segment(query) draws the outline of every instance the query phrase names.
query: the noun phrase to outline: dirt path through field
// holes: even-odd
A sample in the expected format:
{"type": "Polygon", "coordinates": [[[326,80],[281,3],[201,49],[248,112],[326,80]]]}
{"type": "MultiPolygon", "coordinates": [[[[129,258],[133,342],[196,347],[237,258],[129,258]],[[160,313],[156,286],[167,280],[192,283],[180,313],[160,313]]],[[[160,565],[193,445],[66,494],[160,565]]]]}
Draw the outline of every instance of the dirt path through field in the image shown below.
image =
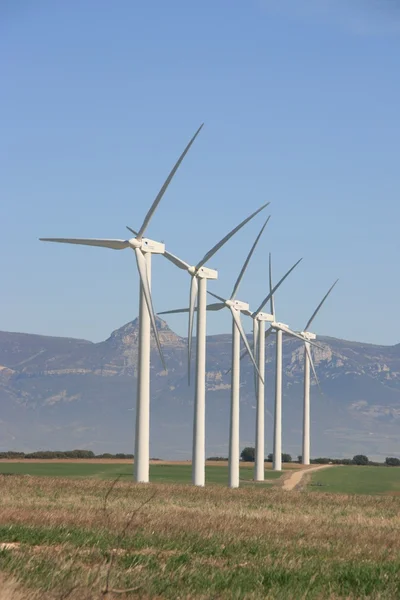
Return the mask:
{"type": "Polygon", "coordinates": [[[325,464],[327,465],[320,465],[313,467],[296,471],[290,474],[288,478],[284,480],[283,485],[283,489],[287,491],[293,490],[300,482],[304,475],[322,469],[329,468],[336,465],[325,464]]]}

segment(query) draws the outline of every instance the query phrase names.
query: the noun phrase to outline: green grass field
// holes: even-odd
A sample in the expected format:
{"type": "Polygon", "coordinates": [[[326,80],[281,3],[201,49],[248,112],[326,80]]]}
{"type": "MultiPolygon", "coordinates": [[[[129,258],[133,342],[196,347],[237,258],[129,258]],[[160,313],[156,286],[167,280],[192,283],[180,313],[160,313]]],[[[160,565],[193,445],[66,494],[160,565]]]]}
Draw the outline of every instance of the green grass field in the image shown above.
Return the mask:
{"type": "Polygon", "coordinates": [[[352,466],[343,466],[326,469],[313,473],[308,488],[314,491],[325,491],[331,493],[372,494],[381,494],[397,492],[400,493],[400,468],[396,467],[352,466]]]}
{"type": "MultiPolygon", "coordinates": [[[[3,462],[0,466],[0,474],[9,474],[39,476],[109,479],[114,479],[118,477],[123,481],[133,480],[133,464],[115,464],[82,462],[66,463],[15,462],[11,463],[3,462]]],[[[150,469],[150,481],[161,483],[191,483],[191,464],[180,465],[151,464],[150,469]]],[[[228,466],[206,466],[206,483],[226,485],[228,481],[228,466]]],[[[253,467],[242,466],[240,470],[241,483],[251,483],[253,476],[253,467]]],[[[281,473],[265,470],[265,479],[270,480],[279,478],[281,473]]]]}

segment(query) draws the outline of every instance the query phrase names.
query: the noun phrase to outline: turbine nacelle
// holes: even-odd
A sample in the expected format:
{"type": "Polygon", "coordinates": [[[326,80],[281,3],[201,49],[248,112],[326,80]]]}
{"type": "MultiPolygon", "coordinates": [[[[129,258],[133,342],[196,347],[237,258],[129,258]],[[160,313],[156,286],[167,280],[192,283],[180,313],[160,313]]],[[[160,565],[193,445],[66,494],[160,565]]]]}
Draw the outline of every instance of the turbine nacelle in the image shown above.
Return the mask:
{"type": "Polygon", "coordinates": [[[205,279],[209,279],[214,280],[218,279],[218,273],[216,270],[212,269],[203,266],[196,270],[196,267],[192,267],[189,269],[189,273],[194,274],[199,278],[205,279]],[[191,269],[194,269],[193,273],[192,273],[191,269]]]}
{"type": "Polygon", "coordinates": [[[262,312],[259,312],[254,318],[258,321],[268,322],[273,323],[274,321],[274,316],[270,314],[262,312]]]}
{"type": "Polygon", "coordinates": [[[225,305],[230,308],[232,308],[240,312],[242,312],[251,315],[251,313],[249,310],[249,304],[247,303],[236,300],[225,300],[225,305]]]}
{"type": "Polygon", "coordinates": [[[283,331],[289,329],[289,326],[286,324],[279,322],[272,321],[271,326],[274,329],[279,329],[283,331]]]}
{"type": "Polygon", "coordinates": [[[302,331],[301,333],[300,331],[300,335],[303,336],[306,341],[314,340],[317,338],[316,334],[309,332],[305,331],[307,332],[302,331]]]}
{"type": "Polygon", "coordinates": [[[165,254],[165,244],[146,238],[139,239],[135,238],[128,239],[128,241],[131,248],[133,249],[140,248],[144,253],[165,254]]]}

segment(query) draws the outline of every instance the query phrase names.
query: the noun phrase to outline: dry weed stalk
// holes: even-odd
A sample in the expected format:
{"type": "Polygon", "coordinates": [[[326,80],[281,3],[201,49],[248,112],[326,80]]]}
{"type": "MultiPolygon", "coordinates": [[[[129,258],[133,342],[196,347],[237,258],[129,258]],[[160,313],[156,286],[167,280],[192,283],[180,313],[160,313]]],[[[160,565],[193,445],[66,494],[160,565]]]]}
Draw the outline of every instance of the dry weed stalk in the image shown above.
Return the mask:
{"type": "MultiPolygon", "coordinates": [[[[110,584],[115,557],[119,548],[125,537],[135,517],[144,506],[150,503],[156,494],[155,490],[150,496],[141,502],[139,506],[130,513],[115,541],[114,547],[109,550],[109,558],[106,557],[97,567],[94,578],[90,585],[92,589],[97,587],[102,577],[102,571],[105,567],[105,585],[100,594],[105,597],[111,594],[121,595],[138,591],[142,586],[120,589],[110,587],[110,584]]],[[[0,600],[28,600],[26,595],[22,596],[19,592],[19,585],[17,581],[13,579],[4,580],[0,572],[0,600]]],[[[58,600],[66,600],[72,596],[75,592],[79,591],[79,598],[83,599],[83,595],[87,590],[87,586],[82,586],[75,576],[75,582],[58,595],[58,600]]],[[[104,496],[103,509],[103,514],[109,529],[113,529],[110,516],[110,510],[108,505],[109,499],[113,491],[120,479],[119,475],[111,484],[108,488],[104,496]]],[[[82,550],[78,546],[69,562],[69,566],[64,573],[64,579],[67,579],[73,572],[78,560],[82,554],[82,550]]],[[[6,550],[20,549],[20,543],[4,543],[3,546],[6,550]]],[[[33,593],[30,597],[34,598],[33,593]]],[[[41,548],[36,547],[37,550],[41,548]]]]}
{"type": "MultiPolygon", "coordinates": [[[[116,553],[113,549],[111,552],[106,574],[106,583],[104,588],[102,591],[103,596],[106,596],[111,593],[116,594],[121,594],[138,591],[143,586],[139,586],[123,589],[110,588],[110,583],[111,573],[116,553]]],[[[132,511],[116,540],[116,549],[119,548],[135,516],[139,511],[155,497],[157,491],[154,491],[151,495],[140,504],[136,509],[132,511]]],[[[109,524],[110,520],[107,504],[109,497],[120,478],[119,475],[113,482],[110,488],[104,498],[104,513],[107,521],[109,524]]]]}

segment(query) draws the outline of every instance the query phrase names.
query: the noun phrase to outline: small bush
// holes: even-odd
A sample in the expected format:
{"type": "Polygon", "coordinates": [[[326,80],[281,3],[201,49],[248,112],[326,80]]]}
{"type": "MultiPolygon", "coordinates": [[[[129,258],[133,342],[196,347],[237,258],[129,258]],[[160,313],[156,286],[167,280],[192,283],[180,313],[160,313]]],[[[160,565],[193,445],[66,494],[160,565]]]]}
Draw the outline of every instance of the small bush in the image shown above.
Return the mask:
{"type": "Polygon", "coordinates": [[[387,457],[385,460],[385,465],[390,466],[400,466],[400,460],[399,458],[391,457],[387,457]]]}
{"type": "Polygon", "coordinates": [[[241,455],[241,460],[245,462],[254,462],[255,458],[255,448],[251,447],[246,447],[242,450],[241,455]]]}

